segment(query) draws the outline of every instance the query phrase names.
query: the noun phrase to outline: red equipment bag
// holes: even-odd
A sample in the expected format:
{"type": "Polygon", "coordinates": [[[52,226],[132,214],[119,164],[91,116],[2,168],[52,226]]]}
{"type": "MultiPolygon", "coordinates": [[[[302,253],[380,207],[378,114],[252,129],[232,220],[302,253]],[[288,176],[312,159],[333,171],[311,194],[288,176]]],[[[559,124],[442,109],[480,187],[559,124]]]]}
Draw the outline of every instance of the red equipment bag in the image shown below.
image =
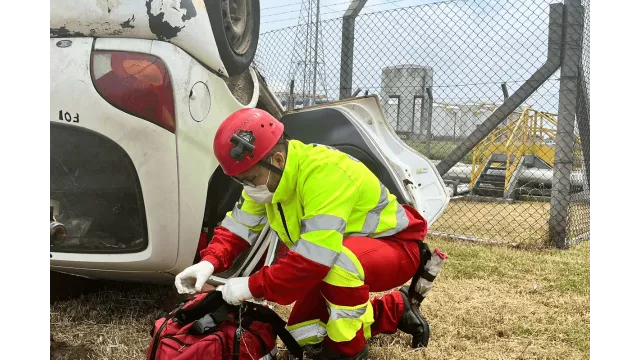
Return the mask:
{"type": "Polygon", "coordinates": [[[297,358],[302,359],[302,350],[285,327],[287,323],[268,307],[252,303],[245,303],[239,306],[232,306],[223,301],[220,291],[213,291],[206,293],[200,293],[186,300],[170,313],[165,313],[155,320],[151,331],[152,341],[147,352],[146,360],[244,360],[275,359],[277,354],[276,337],[279,336],[291,354],[297,358]]]}

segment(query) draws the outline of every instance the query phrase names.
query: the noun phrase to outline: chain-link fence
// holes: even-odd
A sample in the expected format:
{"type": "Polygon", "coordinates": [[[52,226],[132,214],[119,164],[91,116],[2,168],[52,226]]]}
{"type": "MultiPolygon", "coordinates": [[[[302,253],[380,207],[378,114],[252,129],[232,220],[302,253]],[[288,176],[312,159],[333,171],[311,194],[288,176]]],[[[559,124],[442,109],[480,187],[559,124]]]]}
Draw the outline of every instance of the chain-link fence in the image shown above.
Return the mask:
{"type": "Polygon", "coordinates": [[[387,120],[401,138],[436,164],[451,192],[451,200],[446,211],[430,228],[431,235],[486,241],[535,245],[553,243],[560,245],[589,236],[588,156],[589,100],[589,4],[568,0],[563,4],[545,0],[470,0],[443,2],[351,16],[323,21],[317,27],[311,15],[309,23],[262,34],[255,62],[272,90],[289,109],[365,94],[378,94],[387,120]],[[574,42],[570,37],[582,34],[582,24],[585,33],[574,42]]]}

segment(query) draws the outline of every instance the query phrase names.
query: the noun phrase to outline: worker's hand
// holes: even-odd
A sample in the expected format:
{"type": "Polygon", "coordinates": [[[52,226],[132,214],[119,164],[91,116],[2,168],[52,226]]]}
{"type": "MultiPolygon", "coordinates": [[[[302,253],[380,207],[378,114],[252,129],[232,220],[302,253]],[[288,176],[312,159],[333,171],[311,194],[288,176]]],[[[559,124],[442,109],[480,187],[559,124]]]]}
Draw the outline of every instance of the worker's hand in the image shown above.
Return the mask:
{"type": "Polygon", "coordinates": [[[249,279],[248,277],[241,277],[237,278],[231,278],[227,280],[226,284],[218,288],[219,291],[221,291],[223,299],[229,304],[234,305],[240,305],[244,301],[249,301],[253,299],[253,295],[251,293],[249,289],[248,283],[249,279]]]}
{"type": "Polygon", "coordinates": [[[214,267],[209,261],[202,261],[187,268],[177,275],[175,279],[175,285],[178,293],[182,294],[186,293],[189,294],[193,294],[201,291],[203,286],[208,278],[214,273],[214,267]]]}

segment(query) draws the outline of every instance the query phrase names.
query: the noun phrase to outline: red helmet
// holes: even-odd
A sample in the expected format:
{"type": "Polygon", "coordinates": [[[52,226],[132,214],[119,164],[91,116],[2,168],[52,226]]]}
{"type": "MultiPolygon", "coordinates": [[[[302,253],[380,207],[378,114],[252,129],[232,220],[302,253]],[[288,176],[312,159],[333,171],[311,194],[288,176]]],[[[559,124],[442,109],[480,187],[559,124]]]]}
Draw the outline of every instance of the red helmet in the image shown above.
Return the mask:
{"type": "Polygon", "coordinates": [[[234,112],[222,122],[215,135],[213,147],[215,155],[225,174],[233,176],[246,171],[259,162],[278,142],[284,131],[284,127],[282,123],[265,111],[254,108],[245,108],[234,112]]]}

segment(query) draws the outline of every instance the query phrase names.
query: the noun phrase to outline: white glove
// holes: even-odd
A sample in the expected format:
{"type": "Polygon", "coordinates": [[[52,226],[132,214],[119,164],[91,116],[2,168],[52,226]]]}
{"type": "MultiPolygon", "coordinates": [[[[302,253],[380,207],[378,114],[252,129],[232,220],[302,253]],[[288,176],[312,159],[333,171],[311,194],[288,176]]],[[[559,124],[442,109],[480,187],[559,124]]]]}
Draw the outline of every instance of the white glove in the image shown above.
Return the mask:
{"type": "Polygon", "coordinates": [[[214,267],[209,261],[202,261],[187,268],[177,275],[175,279],[175,285],[178,293],[182,294],[186,293],[189,294],[193,294],[201,291],[203,286],[208,278],[214,273],[214,267]],[[193,286],[195,281],[195,287],[193,286]]]}
{"type": "Polygon", "coordinates": [[[240,277],[238,278],[232,278],[227,280],[226,284],[218,288],[219,291],[221,291],[224,301],[232,305],[240,305],[244,301],[249,301],[253,299],[253,295],[251,293],[249,289],[248,283],[249,279],[248,277],[240,277]]]}

